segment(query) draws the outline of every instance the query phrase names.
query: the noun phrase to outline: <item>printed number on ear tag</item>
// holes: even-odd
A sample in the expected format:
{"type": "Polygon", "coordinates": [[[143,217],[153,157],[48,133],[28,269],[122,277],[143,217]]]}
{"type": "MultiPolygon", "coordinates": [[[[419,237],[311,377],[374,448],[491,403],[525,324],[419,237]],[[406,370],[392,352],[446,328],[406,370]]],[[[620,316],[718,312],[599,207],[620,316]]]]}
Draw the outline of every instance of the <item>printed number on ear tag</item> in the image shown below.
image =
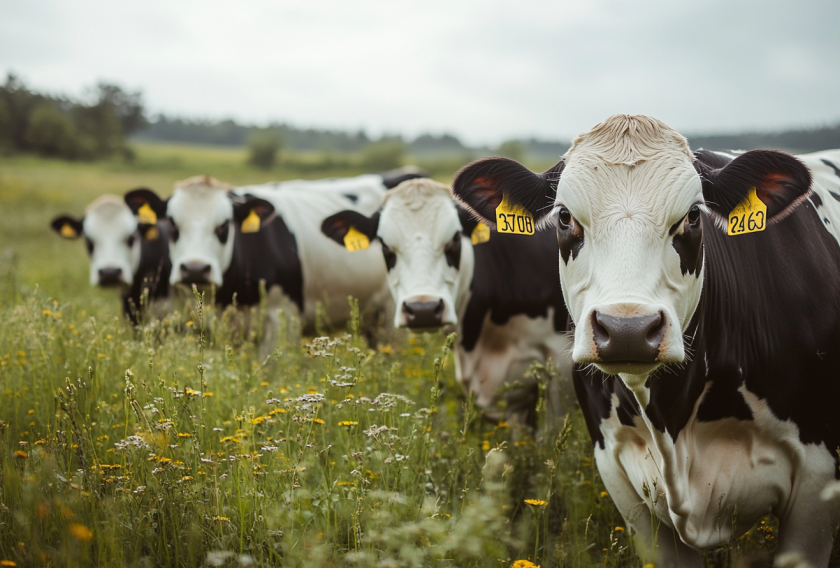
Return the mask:
{"type": "Polygon", "coordinates": [[[744,200],[735,207],[729,214],[727,235],[732,236],[763,231],[766,229],[766,216],[767,206],[758,198],[755,188],[751,188],[744,200]]]}
{"type": "Polygon", "coordinates": [[[60,230],[60,235],[64,238],[72,239],[77,237],[78,235],[77,231],[68,223],[65,223],[60,230]]]}
{"type": "Polygon", "coordinates": [[[370,246],[370,241],[367,236],[356,229],[352,225],[344,237],[343,241],[345,246],[348,251],[353,252],[361,250],[367,250],[370,246]]]}
{"type": "Polygon", "coordinates": [[[471,241],[474,246],[482,243],[490,241],[490,230],[488,226],[482,223],[478,223],[472,232],[471,237],[471,241]]]}
{"type": "Polygon", "coordinates": [[[146,224],[151,224],[153,225],[157,223],[157,216],[148,203],[146,203],[138,209],[138,222],[146,224]]]}
{"type": "Polygon", "coordinates": [[[250,213],[242,222],[240,227],[242,233],[254,233],[260,231],[261,222],[260,217],[256,214],[255,210],[252,209],[250,213]]]}
{"type": "Polygon", "coordinates": [[[497,232],[502,233],[529,235],[534,235],[534,223],[532,214],[521,206],[511,204],[508,200],[508,196],[505,194],[502,201],[496,208],[496,216],[497,232]]]}

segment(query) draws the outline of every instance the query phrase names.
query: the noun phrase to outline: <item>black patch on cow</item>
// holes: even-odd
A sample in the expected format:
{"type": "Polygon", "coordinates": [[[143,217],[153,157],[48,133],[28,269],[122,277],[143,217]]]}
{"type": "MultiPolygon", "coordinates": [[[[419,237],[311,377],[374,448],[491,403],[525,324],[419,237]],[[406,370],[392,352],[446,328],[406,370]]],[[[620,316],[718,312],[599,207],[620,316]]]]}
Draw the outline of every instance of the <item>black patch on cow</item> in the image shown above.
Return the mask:
{"type": "Polygon", "coordinates": [[[168,200],[164,200],[157,195],[154,191],[148,188],[137,188],[127,192],[124,196],[124,200],[134,215],[138,214],[139,209],[145,205],[148,205],[156,215],[159,220],[166,216],[166,212],[168,200]]]}
{"type": "Polygon", "coordinates": [[[571,215],[567,208],[563,207],[558,213],[556,229],[556,238],[562,260],[568,266],[569,258],[576,259],[584,245],[584,232],[582,226],[571,215]]]}
{"type": "Polygon", "coordinates": [[[743,385],[743,379],[742,372],[736,367],[718,369],[708,390],[703,397],[696,416],[699,421],[710,422],[726,418],[734,418],[740,420],[753,420],[753,414],[742,394],[738,389],[743,385]]]}
{"type": "Polygon", "coordinates": [[[295,238],[281,216],[277,215],[262,225],[258,232],[242,233],[239,222],[234,225],[234,249],[231,264],[223,276],[223,284],[216,292],[216,300],[223,305],[231,305],[235,294],[237,305],[257,305],[260,301],[260,280],[264,281],[266,291],[277,284],[296,305],[302,312],[304,303],[302,267],[295,238]]]}
{"type": "Polygon", "coordinates": [[[617,416],[622,425],[634,427],[636,417],[641,415],[640,407],[631,391],[627,388],[619,377],[606,375],[597,369],[590,372],[577,369],[573,375],[573,382],[576,394],[586,422],[587,428],[593,443],[604,450],[606,442],[600,429],[600,423],[609,417],[613,409],[613,394],[618,399],[617,416]]]}
{"type": "Polygon", "coordinates": [[[473,231],[479,222],[470,211],[459,205],[456,207],[461,225],[463,234],[471,237],[473,231]]]}
{"type": "MultiPolygon", "coordinates": [[[[830,161],[826,159],[820,159],[824,164],[831,168],[838,177],[840,177],[840,169],[835,164],[830,161]]],[[[828,191],[835,200],[840,201],[840,195],[829,190],[828,191]]]]}
{"type": "Polygon", "coordinates": [[[459,230],[453,237],[444,247],[444,253],[448,266],[453,267],[457,270],[460,266],[461,252],[462,247],[461,244],[461,233],[459,230]]]}
{"type": "Polygon", "coordinates": [[[341,194],[352,203],[355,204],[358,202],[359,198],[357,194],[349,193],[344,193],[346,194],[341,194]]]}
{"type": "MultiPolygon", "coordinates": [[[[684,223],[683,232],[674,236],[672,240],[672,245],[679,257],[680,261],[680,268],[683,276],[687,273],[691,274],[698,278],[700,277],[703,260],[703,250],[702,246],[703,238],[703,227],[704,223],[701,215],[694,224],[687,222],[687,220],[681,220],[680,223],[684,223]]],[[[709,219],[709,226],[713,225],[714,221],[709,219]]]]}
{"type": "Polygon", "coordinates": [[[815,207],[821,207],[823,204],[822,200],[817,193],[812,193],[810,197],[810,198],[813,203],[815,207]]]}
{"type": "Polygon", "coordinates": [[[493,233],[490,240],[480,246],[474,247],[475,269],[471,285],[471,296],[465,311],[460,341],[466,351],[472,351],[476,346],[485,318],[489,312],[492,323],[503,326],[513,316],[522,314],[532,318],[548,316],[549,308],[554,308],[554,329],[559,332],[567,328],[568,314],[563,299],[559,279],[559,258],[554,237],[550,231],[538,231],[532,236],[493,233]]]}
{"type": "Polygon", "coordinates": [[[427,172],[418,169],[418,170],[408,172],[397,170],[381,174],[383,180],[383,184],[387,189],[391,189],[397,186],[401,183],[408,180],[422,178],[428,178],[429,176],[427,172]]]}
{"type": "Polygon", "coordinates": [[[381,248],[386,265],[387,271],[391,271],[395,266],[397,262],[397,256],[395,252],[385,243],[380,239],[381,248]]]}
{"type": "Polygon", "coordinates": [[[147,291],[149,303],[157,299],[166,298],[169,294],[169,280],[172,267],[168,249],[169,234],[170,228],[168,222],[161,216],[156,225],[146,225],[145,230],[156,227],[159,233],[159,238],[151,240],[144,238],[140,238],[140,260],[138,268],[133,277],[133,284],[122,297],[123,313],[128,316],[133,324],[138,323],[143,302],[142,298],[147,291]]]}
{"type": "Polygon", "coordinates": [[[536,223],[548,214],[555,198],[557,185],[565,165],[562,161],[541,174],[534,173],[518,162],[505,158],[486,158],[467,165],[457,173],[452,186],[452,194],[459,200],[483,222],[492,228],[496,228],[495,210],[506,194],[511,203],[525,207],[533,216],[536,223]]]}
{"type": "Polygon", "coordinates": [[[214,232],[217,238],[221,244],[226,244],[229,237],[230,221],[231,220],[227,220],[215,228],[214,232]]]}

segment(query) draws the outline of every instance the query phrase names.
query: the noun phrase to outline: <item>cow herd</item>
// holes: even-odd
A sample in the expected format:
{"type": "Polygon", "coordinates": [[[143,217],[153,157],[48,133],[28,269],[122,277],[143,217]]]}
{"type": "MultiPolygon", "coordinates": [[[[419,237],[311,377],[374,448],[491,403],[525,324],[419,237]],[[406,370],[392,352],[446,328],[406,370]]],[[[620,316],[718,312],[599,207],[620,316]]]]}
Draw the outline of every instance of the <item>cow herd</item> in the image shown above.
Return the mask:
{"type": "Polygon", "coordinates": [[[121,285],[125,313],[135,321],[142,303],[166,299],[173,284],[215,285],[218,304],[246,306],[260,303],[262,292],[296,306],[305,327],[314,326],[318,303],[334,325],[348,319],[347,296],[355,297],[368,321],[392,320],[394,326],[426,330],[452,326],[459,332],[455,374],[492,418],[533,423],[537,389],[523,374],[531,362],[552,359],[561,371],[549,390],[552,415],[561,416],[579,403],[594,445],[598,469],[619,511],[643,543],[656,543],[657,566],[703,566],[702,551],[741,535],[766,513],[779,518],[777,566],[827,566],[838,521],[840,418],[840,150],[796,156],[769,150],[727,153],[690,150],[685,138],[662,122],[646,116],[614,115],[577,138],[558,164],[540,175],[507,158],[486,158],[464,167],[448,188],[412,169],[352,178],[231,187],[205,175],[183,180],[167,200],[144,188],[95,200],[82,218],[56,217],[51,226],[64,238],[84,237],[91,259],[91,285],[121,285]],[[500,398],[505,398],[507,417],[491,414],[500,398]]]}

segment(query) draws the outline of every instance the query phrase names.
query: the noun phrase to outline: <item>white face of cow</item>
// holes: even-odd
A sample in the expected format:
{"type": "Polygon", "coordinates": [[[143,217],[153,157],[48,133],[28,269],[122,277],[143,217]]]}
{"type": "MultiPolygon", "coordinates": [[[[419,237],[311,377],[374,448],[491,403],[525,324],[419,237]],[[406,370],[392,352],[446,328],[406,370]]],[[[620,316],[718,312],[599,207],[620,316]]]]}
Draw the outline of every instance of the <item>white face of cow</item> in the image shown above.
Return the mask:
{"type": "Polygon", "coordinates": [[[221,287],[224,274],[232,261],[234,234],[233,226],[233,205],[228,193],[229,187],[208,176],[197,176],[178,183],[172,196],[167,203],[166,213],[172,224],[172,230],[169,250],[173,268],[170,279],[170,283],[201,284],[213,283],[221,287]]]}
{"type": "Polygon", "coordinates": [[[468,291],[473,271],[473,254],[469,236],[462,236],[462,228],[456,207],[446,187],[432,180],[422,179],[405,182],[388,193],[381,212],[377,234],[381,241],[388,271],[387,281],[397,308],[395,312],[395,326],[421,328],[457,323],[457,307],[468,291]]]}
{"type": "Polygon", "coordinates": [[[705,209],[701,180],[695,169],[685,140],[674,131],[661,131],[662,124],[629,125],[615,139],[617,125],[607,122],[578,138],[567,156],[551,216],[556,226],[560,251],[560,277],[566,303],[576,327],[573,357],[577,363],[593,363],[607,373],[647,374],[663,363],[680,362],[685,358],[683,335],[699,302],[703,283],[701,211],[705,209]]]}
{"type": "Polygon", "coordinates": [[[77,220],[66,216],[56,219],[53,223],[53,228],[65,238],[76,238],[84,235],[90,259],[90,283],[94,286],[105,286],[132,285],[134,273],[138,270],[140,261],[140,238],[137,232],[137,220],[120,197],[112,195],[104,195],[90,204],[83,219],[77,220]]]}

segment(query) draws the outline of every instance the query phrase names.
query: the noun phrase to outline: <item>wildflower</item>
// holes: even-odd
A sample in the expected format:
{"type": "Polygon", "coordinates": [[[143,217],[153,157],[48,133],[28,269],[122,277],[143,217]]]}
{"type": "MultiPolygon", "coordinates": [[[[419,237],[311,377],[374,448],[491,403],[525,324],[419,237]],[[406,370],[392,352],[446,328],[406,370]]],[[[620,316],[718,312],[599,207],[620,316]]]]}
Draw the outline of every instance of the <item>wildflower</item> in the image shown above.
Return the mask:
{"type": "Polygon", "coordinates": [[[192,434],[188,433],[183,433],[179,432],[178,435],[179,438],[191,438],[192,436],[192,434]]]}
{"type": "Polygon", "coordinates": [[[0,560],[0,566],[9,567],[13,567],[17,566],[16,562],[15,562],[11,560],[0,560]]]}
{"type": "Polygon", "coordinates": [[[516,560],[511,566],[511,568],[539,568],[541,567],[527,560],[516,560]]]}
{"type": "Polygon", "coordinates": [[[648,563],[643,567],[646,568],[655,568],[655,565],[652,563],[648,563]]]}
{"type": "Polygon", "coordinates": [[[277,408],[272,410],[268,413],[270,417],[278,413],[285,413],[286,411],[285,409],[281,408],[277,408]]]}
{"type": "Polygon", "coordinates": [[[212,392],[206,392],[202,394],[202,397],[210,397],[214,396],[214,393],[212,392]]]}
{"type": "Polygon", "coordinates": [[[183,476],[181,479],[181,481],[184,481],[193,480],[193,477],[191,476],[183,476]]]}
{"type": "Polygon", "coordinates": [[[76,523],[70,523],[68,529],[72,536],[73,536],[79,540],[86,541],[90,541],[93,537],[93,532],[87,527],[83,525],[76,523]]]}
{"type": "Polygon", "coordinates": [[[28,458],[28,454],[24,451],[20,450],[18,450],[14,452],[14,457],[18,459],[26,459],[28,458]]]}
{"type": "Polygon", "coordinates": [[[482,448],[485,452],[490,450],[490,443],[488,440],[484,440],[482,444],[482,448]]]}
{"type": "Polygon", "coordinates": [[[191,396],[200,396],[203,394],[199,391],[190,389],[191,388],[185,387],[185,391],[186,395],[191,396]]]}
{"type": "Polygon", "coordinates": [[[536,499],[526,499],[524,502],[527,504],[534,506],[542,506],[547,505],[547,501],[536,499]]]}
{"type": "Polygon", "coordinates": [[[269,416],[258,416],[254,418],[249,422],[252,424],[258,425],[265,421],[268,417],[269,416]]]}
{"type": "Polygon", "coordinates": [[[625,531],[624,527],[618,526],[616,526],[614,530],[616,532],[625,532],[625,531]]]}
{"type": "Polygon", "coordinates": [[[608,496],[609,495],[607,491],[601,491],[600,494],[601,497],[603,498],[608,496]]]}
{"type": "Polygon", "coordinates": [[[320,425],[326,424],[324,420],[319,418],[314,418],[316,419],[312,419],[312,423],[313,422],[320,425]]]}
{"type": "Polygon", "coordinates": [[[212,517],[208,517],[207,519],[211,521],[229,522],[230,518],[222,516],[214,516],[212,517]]]}
{"type": "Polygon", "coordinates": [[[270,384],[269,382],[265,381],[264,381],[260,383],[262,387],[263,386],[269,386],[270,384]]]}
{"type": "Polygon", "coordinates": [[[356,425],[358,425],[358,421],[339,421],[338,426],[348,427],[356,425]]]}

